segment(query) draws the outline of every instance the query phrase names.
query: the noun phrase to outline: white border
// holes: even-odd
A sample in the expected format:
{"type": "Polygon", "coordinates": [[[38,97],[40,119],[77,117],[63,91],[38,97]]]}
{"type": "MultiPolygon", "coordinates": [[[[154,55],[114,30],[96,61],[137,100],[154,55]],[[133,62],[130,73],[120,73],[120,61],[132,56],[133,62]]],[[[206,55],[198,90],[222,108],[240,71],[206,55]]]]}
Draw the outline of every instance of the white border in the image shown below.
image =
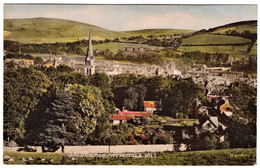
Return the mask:
{"type": "MultiPolygon", "coordinates": [[[[73,0],[75,1],[69,0],[39,0],[35,1],[31,0],[22,0],[24,1],[16,0],[3,0],[0,2],[1,4],[1,10],[0,15],[1,19],[2,19],[0,24],[1,28],[1,38],[0,42],[1,46],[0,52],[2,57],[3,57],[2,52],[3,54],[3,5],[6,3],[40,3],[44,4],[48,3],[53,4],[232,4],[257,4],[259,8],[259,1],[255,0],[228,0],[230,1],[224,0],[195,0],[197,1],[191,0],[73,0]]],[[[2,115],[0,117],[1,124],[0,125],[0,132],[1,130],[0,137],[0,166],[3,167],[16,167],[19,165],[4,165],[3,162],[3,132],[2,134],[3,126],[3,61],[0,61],[0,95],[0,111],[2,115]]],[[[258,156],[259,150],[259,137],[260,133],[259,126],[257,126],[257,160],[258,166],[260,160],[258,156]]],[[[257,53],[259,56],[259,47],[257,47],[257,53]]],[[[257,77],[259,80],[259,72],[257,72],[257,77]]],[[[258,122],[260,118],[258,114],[257,117],[258,122]]],[[[257,99],[257,103],[259,106],[259,99],[257,99]]],[[[53,165],[50,167],[62,167],[60,166],[53,166],[53,165]]],[[[20,167],[27,167],[27,165],[24,165],[20,167]]],[[[72,167],[78,167],[79,165],[77,166],[69,166],[72,167]]],[[[141,167],[139,166],[130,166],[133,167],[141,167]]],[[[258,90],[258,94],[256,95],[259,95],[259,87],[258,90]]],[[[252,166],[257,168],[257,165],[252,166]]],[[[141,166],[144,167],[151,167],[149,166],[141,166]]],[[[173,167],[171,166],[163,166],[166,167],[173,167]]],[[[174,166],[177,167],[184,167],[182,166],[174,166]]],[[[258,60],[258,67],[259,65],[259,58],[258,60]]],[[[257,108],[257,113],[259,110],[259,108],[257,108]]],[[[258,13],[258,19],[259,17],[259,11],[258,13]]],[[[89,167],[91,167],[88,165],[84,165],[89,167]]],[[[101,167],[106,167],[104,166],[98,166],[101,167]]],[[[118,166],[121,167],[126,167],[124,166],[118,166]]],[[[184,166],[187,167],[192,167],[190,166],[184,166]]],[[[228,166],[222,166],[225,167],[230,167],[228,166]]],[[[235,166],[238,167],[243,167],[241,166],[235,166]]],[[[259,31],[259,26],[258,28],[258,33],[259,31]]]]}

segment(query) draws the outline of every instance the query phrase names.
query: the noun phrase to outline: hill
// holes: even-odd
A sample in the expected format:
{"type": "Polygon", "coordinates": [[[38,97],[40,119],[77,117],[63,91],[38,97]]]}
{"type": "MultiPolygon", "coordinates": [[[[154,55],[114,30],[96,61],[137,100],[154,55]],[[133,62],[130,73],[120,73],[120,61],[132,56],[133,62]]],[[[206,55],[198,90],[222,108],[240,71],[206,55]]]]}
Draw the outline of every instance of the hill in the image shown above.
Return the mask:
{"type": "Polygon", "coordinates": [[[4,39],[6,40],[17,41],[23,43],[43,43],[66,42],[71,42],[88,38],[88,31],[90,30],[92,34],[92,39],[97,40],[101,40],[118,38],[123,37],[137,36],[142,35],[142,36],[155,35],[162,35],[180,33],[184,33],[193,32],[193,30],[169,29],[147,29],[141,30],[120,32],[104,29],[97,26],[79,22],[69,20],[46,18],[34,18],[30,19],[4,19],[4,39]]]}
{"type": "Polygon", "coordinates": [[[257,21],[255,20],[250,20],[248,21],[244,21],[236,22],[224,25],[209,29],[208,32],[223,34],[225,34],[226,31],[230,31],[235,30],[240,33],[241,33],[246,30],[250,32],[251,33],[257,33],[257,21]]]}
{"type": "Polygon", "coordinates": [[[191,52],[198,51],[212,53],[217,53],[215,52],[228,54],[236,59],[240,59],[244,57],[249,54],[255,56],[256,56],[256,45],[255,41],[257,30],[257,21],[252,21],[244,21],[232,23],[220,26],[206,30],[202,30],[194,33],[189,37],[183,39],[182,47],[179,48],[180,51],[185,52],[191,52]]]}
{"type": "Polygon", "coordinates": [[[194,30],[178,29],[144,29],[140,30],[128,31],[122,32],[133,36],[137,36],[141,35],[143,36],[158,35],[165,35],[172,34],[187,33],[194,32],[194,30]]]}
{"type": "Polygon", "coordinates": [[[114,39],[115,37],[119,37],[128,36],[128,35],[121,32],[117,32],[108,30],[92,25],[73,21],[60,19],[40,18],[35,18],[31,19],[4,19],[4,30],[5,40],[9,40],[16,41],[24,43],[33,43],[64,42],[68,42],[80,40],[88,38],[88,31],[90,30],[92,34],[92,38],[95,40],[114,39]]]}
{"type": "Polygon", "coordinates": [[[205,34],[201,34],[193,36],[192,36],[188,38],[183,39],[183,45],[209,45],[226,44],[234,44],[249,43],[252,41],[250,40],[245,38],[234,36],[222,35],[218,35],[207,33],[203,33],[205,34]]]}

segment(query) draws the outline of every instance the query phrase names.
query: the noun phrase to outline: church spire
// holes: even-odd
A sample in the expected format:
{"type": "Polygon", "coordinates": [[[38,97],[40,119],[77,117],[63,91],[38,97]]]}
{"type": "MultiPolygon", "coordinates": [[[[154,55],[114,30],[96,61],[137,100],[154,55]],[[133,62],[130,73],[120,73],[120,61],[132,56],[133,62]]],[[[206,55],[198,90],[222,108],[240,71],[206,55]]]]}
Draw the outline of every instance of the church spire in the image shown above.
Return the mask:
{"type": "Polygon", "coordinates": [[[95,58],[92,47],[91,33],[89,30],[89,40],[88,45],[87,54],[85,58],[85,74],[87,75],[91,75],[95,73],[95,65],[94,60],[95,62],[95,58]]]}
{"type": "Polygon", "coordinates": [[[91,32],[90,30],[89,33],[89,40],[87,52],[87,57],[93,57],[94,56],[92,46],[91,32]]]}

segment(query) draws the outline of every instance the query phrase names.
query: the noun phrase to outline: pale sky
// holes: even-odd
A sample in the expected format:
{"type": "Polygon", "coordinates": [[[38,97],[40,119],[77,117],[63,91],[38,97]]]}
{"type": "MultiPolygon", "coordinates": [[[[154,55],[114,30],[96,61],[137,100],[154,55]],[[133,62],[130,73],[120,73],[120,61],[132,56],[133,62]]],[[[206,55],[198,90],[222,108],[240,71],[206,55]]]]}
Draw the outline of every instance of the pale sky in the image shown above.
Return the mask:
{"type": "Polygon", "coordinates": [[[233,22],[245,20],[257,20],[257,5],[181,5],[59,5],[30,5],[26,4],[20,5],[11,4],[13,5],[4,4],[4,18],[8,19],[17,18],[33,18],[38,17],[57,18],[73,20],[98,26],[106,29],[118,31],[144,29],[161,28],[184,29],[188,29],[195,30],[211,28],[233,22]]]}

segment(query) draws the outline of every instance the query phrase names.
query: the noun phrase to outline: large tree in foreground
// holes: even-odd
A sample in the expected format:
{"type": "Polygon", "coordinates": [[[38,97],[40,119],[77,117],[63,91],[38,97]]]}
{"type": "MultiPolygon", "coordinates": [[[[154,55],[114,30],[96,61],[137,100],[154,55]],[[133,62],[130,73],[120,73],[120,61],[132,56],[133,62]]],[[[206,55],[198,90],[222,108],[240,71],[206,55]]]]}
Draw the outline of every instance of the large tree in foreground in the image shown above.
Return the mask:
{"type": "MultiPolygon", "coordinates": [[[[46,108],[41,115],[42,117],[38,123],[40,124],[34,126],[30,133],[26,136],[24,140],[25,144],[36,145],[40,145],[46,147],[50,149],[49,151],[55,151],[58,147],[56,146],[61,146],[75,144],[80,142],[84,142],[84,136],[80,134],[80,128],[78,124],[78,117],[77,113],[73,109],[74,104],[71,100],[67,92],[68,91],[63,91],[54,97],[50,102],[45,104],[46,108]]],[[[40,111],[44,109],[38,109],[40,111]]]]}
{"type": "Polygon", "coordinates": [[[46,75],[41,72],[31,68],[17,68],[19,69],[11,68],[7,68],[4,72],[4,140],[16,140],[22,138],[25,132],[24,125],[25,127],[25,122],[28,116],[34,109],[36,105],[42,97],[47,91],[49,87],[51,82],[49,80],[46,75]]]}

